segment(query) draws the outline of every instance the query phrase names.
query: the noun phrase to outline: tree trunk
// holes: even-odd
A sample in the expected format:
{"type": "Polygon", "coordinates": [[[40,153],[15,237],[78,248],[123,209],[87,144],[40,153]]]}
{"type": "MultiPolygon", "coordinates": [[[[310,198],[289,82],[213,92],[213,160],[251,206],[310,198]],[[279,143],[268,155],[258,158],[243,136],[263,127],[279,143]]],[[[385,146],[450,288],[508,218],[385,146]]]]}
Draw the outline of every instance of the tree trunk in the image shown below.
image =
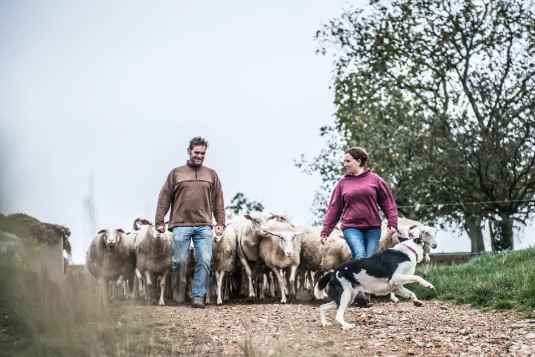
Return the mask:
{"type": "Polygon", "coordinates": [[[485,249],[483,238],[481,223],[481,218],[471,215],[465,217],[464,227],[471,241],[471,253],[480,253],[486,250],[485,249]]]}
{"type": "Polygon", "coordinates": [[[513,250],[513,221],[507,216],[502,216],[502,220],[498,221],[491,221],[489,225],[490,230],[491,234],[491,242],[493,251],[513,250]]]}

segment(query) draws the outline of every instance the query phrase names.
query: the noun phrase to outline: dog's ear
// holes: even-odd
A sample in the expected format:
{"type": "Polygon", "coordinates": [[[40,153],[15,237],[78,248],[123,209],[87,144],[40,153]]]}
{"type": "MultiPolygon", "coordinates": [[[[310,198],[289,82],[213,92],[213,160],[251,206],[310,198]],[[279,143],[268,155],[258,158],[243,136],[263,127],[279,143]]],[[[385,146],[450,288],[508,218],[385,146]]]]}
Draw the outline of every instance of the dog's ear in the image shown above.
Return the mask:
{"type": "Polygon", "coordinates": [[[415,238],[413,241],[417,244],[422,245],[424,244],[423,240],[420,238],[415,238]]]}
{"type": "Polygon", "coordinates": [[[409,238],[405,238],[405,237],[398,236],[398,239],[400,243],[405,241],[409,240],[409,238]]]}

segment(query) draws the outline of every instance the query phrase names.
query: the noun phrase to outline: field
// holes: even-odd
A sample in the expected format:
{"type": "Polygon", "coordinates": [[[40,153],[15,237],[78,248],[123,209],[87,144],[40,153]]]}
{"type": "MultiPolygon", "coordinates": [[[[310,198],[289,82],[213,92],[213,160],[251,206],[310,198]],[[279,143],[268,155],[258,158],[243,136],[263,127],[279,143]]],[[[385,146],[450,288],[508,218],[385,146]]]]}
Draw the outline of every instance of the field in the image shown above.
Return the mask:
{"type": "MultiPolygon", "coordinates": [[[[204,309],[194,309],[188,304],[177,305],[172,302],[162,307],[149,304],[142,300],[117,300],[105,305],[97,299],[94,279],[84,272],[83,267],[74,267],[61,285],[44,284],[31,275],[3,267],[0,282],[0,356],[249,356],[351,356],[356,355],[377,356],[446,356],[501,355],[522,356],[535,355],[535,323],[533,305],[518,305],[532,302],[521,294],[533,292],[533,275],[522,277],[517,285],[514,280],[505,291],[496,291],[496,296],[501,298],[509,292],[507,309],[476,308],[466,304],[457,304],[451,295],[464,295],[457,298],[470,299],[470,291],[460,293],[451,286],[463,286],[463,281],[468,281],[438,267],[431,268],[429,280],[437,287],[438,294],[410,286],[424,302],[424,306],[416,307],[404,300],[396,305],[384,298],[374,297],[374,307],[364,309],[352,307],[346,311],[346,320],[357,325],[354,330],[344,331],[337,326],[332,313],[327,316],[334,324],[326,328],[321,327],[318,316],[320,302],[315,301],[280,304],[273,298],[253,305],[240,298],[222,306],[209,305],[204,309]]],[[[490,276],[497,275],[488,267],[489,259],[499,264],[497,268],[506,275],[509,262],[514,261],[515,275],[525,261],[531,275],[534,250],[511,256],[501,255],[473,260],[469,263],[450,267],[462,277],[471,269],[480,265],[485,268],[477,270],[490,276]]],[[[474,288],[477,294],[486,291],[478,300],[483,306],[492,299],[474,273],[469,273],[469,280],[478,282],[474,288]]],[[[492,285],[491,278],[483,277],[482,281],[492,285]]]]}

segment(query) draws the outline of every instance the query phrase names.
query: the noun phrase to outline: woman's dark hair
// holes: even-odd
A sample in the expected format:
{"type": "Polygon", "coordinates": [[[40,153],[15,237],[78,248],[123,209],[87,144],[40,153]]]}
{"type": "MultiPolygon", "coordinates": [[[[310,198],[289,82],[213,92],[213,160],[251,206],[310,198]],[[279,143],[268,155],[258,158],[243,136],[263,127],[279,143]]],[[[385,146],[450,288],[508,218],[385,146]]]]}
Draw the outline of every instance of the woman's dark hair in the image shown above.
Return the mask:
{"type": "Polygon", "coordinates": [[[363,148],[359,147],[353,147],[345,151],[346,154],[350,154],[355,160],[361,160],[360,166],[363,167],[366,163],[368,159],[368,153],[363,148]]]}
{"type": "Polygon", "coordinates": [[[189,147],[190,151],[195,146],[203,146],[208,147],[208,141],[205,139],[199,136],[191,139],[189,143],[189,147]]]}

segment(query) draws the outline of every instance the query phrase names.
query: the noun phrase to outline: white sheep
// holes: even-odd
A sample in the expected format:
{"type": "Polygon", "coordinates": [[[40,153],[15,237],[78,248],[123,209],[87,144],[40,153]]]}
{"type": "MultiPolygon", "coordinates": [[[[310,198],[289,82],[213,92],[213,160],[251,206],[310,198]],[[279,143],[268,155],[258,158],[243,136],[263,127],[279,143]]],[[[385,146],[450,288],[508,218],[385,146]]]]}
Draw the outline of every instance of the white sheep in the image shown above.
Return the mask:
{"type": "Polygon", "coordinates": [[[267,232],[269,236],[261,238],[259,250],[259,256],[262,260],[273,272],[280,286],[281,298],[281,303],[286,303],[285,284],[283,276],[281,274],[281,270],[289,269],[288,275],[289,283],[289,296],[292,301],[296,295],[294,288],[296,272],[300,262],[300,251],[301,247],[299,237],[303,232],[282,231],[278,231],[274,225],[270,223],[267,232]]]}
{"type": "Polygon", "coordinates": [[[159,280],[160,286],[160,292],[159,305],[165,305],[165,292],[167,277],[171,272],[172,268],[172,233],[168,231],[163,233],[159,233],[151,222],[145,219],[140,219],[138,223],[134,246],[137,258],[136,267],[136,275],[139,281],[145,281],[145,297],[150,299],[154,293],[154,289],[153,284],[159,280]]]}
{"type": "Polygon", "coordinates": [[[109,282],[116,282],[117,287],[122,285],[124,279],[129,279],[134,273],[136,261],[133,245],[133,240],[128,238],[126,234],[122,228],[108,228],[106,229],[101,229],[93,239],[86,253],[86,267],[91,274],[96,277],[99,282],[101,289],[104,298],[113,297],[109,293],[109,282]]]}
{"type": "MultiPolygon", "coordinates": [[[[338,230],[334,230],[324,244],[320,243],[321,226],[300,226],[296,228],[303,233],[300,238],[301,246],[301,263],[299,267],[300,283],[298,296],[302,299],[305,285],[306,276],[313,273],[316,280],[326,272],[334,270],[338,265],[351,259],[351,252],[345,240],[340,238],[341,234],[338,230]]],[[[311,285],[313,287],[317,281],[313,281],[311,285]]]]}
{"type": "Polygon", "coordinates": [[[254,212],[240,217],[236,217],[227,227],[227,229],[233,229],[236,235],[237,247],[237,254],[240,262],[245,271],[248,281],[248,298],[252,301],[255,297],[253,282],[253,271],[249,265],[249,262],[255,263],[255,273],[259,265],[257,264],[259,261],[259,246],[261,237],[266,234],[264,231],[267,226],[269,217],[260,212],[254,212]]]}
{"type": "MultiPolygon", "coordinates": [[[[211,272],[215,276],[216,286],[216,292],[217,298],[216,302],[219,306],[223,303],[222,290],[223,282],[226,274],[232,273],[235,269],[237,261],[237,235],[235,229],[235,225],[231,224],[224,228],[224,230],[221,236],[214,235],[212,247],[211,272]]],[[[209,293],[207,293],[207,300],[209,297],[209,293]]]]}

